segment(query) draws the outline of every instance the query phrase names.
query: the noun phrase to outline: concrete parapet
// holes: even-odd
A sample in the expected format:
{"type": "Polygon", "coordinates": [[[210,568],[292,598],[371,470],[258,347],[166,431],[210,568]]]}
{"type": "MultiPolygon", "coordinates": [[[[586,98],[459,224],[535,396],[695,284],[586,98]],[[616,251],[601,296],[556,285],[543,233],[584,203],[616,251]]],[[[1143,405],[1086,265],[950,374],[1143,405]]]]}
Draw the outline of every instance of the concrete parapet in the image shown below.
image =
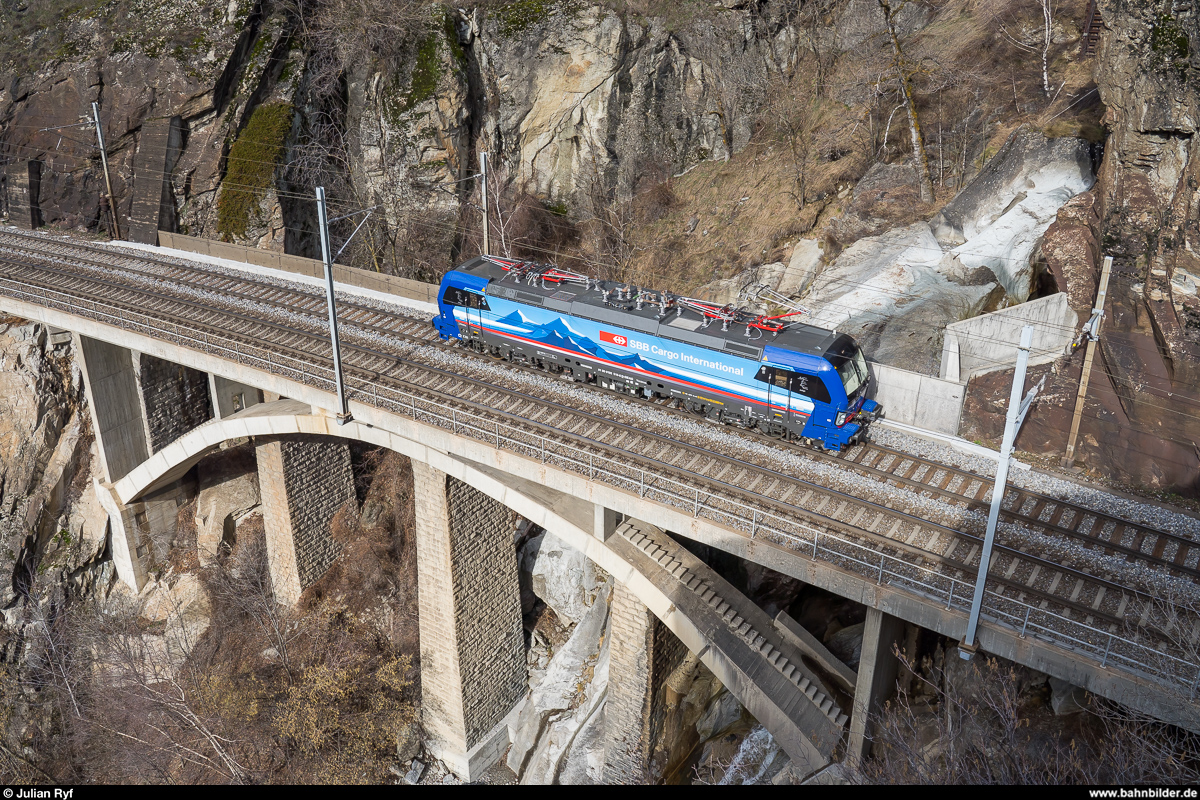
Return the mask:
{"type": "Polygon", "coordinates": [[[331,537],[330,526],[334,516],[345,503],[355,498],[353,477],[348,447],[344,442],[313,440],[302,441],[287,439],[257,446],[258,470],[266,533],[266,541],[273,588],[277,601],[289,605],[296,604],[303,590],[317,580],[340,554],[341,546],[331,537]]]}
{"type": "Polygon", "coordinates": [[[965,395],[965,385],[952,380],[934,377],[890,366],[871,362],[870,367],[874,380],[874,398],[883,405],[884,414],[887,419],[947,434],[957,434],[965,395]]]}
{"type": "Polygon", "coordinates": [[[463,780],[475,780],[498,760],[508,743],[505,719],[525,695],[527,685],[516,552],[513,541],[514,514],[502,504],[446,473],[413,461],[419,596],[419,620],[421,651],[422,715],[429,750],[463,780]]]}
{"type": "MultiPolygon", "coordinates": [[[[201,254],[316,278],[323,278],[324,268],[322,261],[266,250],[160,231],[158,235],[159,242],[162,246],[201,254]]],[[[428,303],[435,303],[439,285],[338,265],[334,265],[334,280],[339,283],[428,303]]]]}
{"type": "Polygon", "coordinates": [[[1061,356],[1076,334],[1079,323],[1078,315],[1070,308],[1066,293],[1059,293],[1026,302],[1009,308],[947,325],[945,329],[940,374],[942,378],[955,377],[965,382],[975,375],[1009,368],[1015,365],[1022,327],[1032,325],[1035,329],[1029,362],[1030,366],[1052,362],[1061,356]]]}

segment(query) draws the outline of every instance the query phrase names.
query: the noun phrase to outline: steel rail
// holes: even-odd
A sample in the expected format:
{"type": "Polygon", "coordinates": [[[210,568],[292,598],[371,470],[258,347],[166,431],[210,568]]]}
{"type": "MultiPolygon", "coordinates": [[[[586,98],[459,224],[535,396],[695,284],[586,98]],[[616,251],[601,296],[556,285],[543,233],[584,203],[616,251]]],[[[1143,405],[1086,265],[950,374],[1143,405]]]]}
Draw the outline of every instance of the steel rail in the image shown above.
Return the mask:
{"type": "MultiPolygon", "coordinates": [[[[1178,684],[1196,685],[1191,676],[1195,665],[1183,659],[1161,653],[1155,646],[1120,637],[1115,631],[1104,631],[995,592],[988,592],[996,604],[1025,609],[1022,633],[1042,631],[1051,642],[1093,655],[1099,652],[1098,641],[1105,640],[1102,661],[1122,662],[1127,669],[1169,679],[1178,684]],[[1077,637],[1047,626],[1048,620],[1057,625],[1081,630],[1077,637]],[[1121,649],[1143,654],[1141,658],[1133,658],[1121,649]]],[[[772,533],[771,519],[792,530],[775,530],[789,550],[807,549],[810,543],[796,531],[810,535],[813,558],[820,558],[822,540],[827,561],[871,566],[878,553],[870,552],[871,562],[834,549],[831,545],[869,550],[863,545],[772,514],[760,514],[759,509],[741,508],[754,516],[731,514],[710,504],[713,492],[706,492],[702,503],[700,487],[684,485],[666,496],[674,505],[694,503],[695,512],[742,530],[749,522],[753,538],[756,532],[772,533]],[[689,489],[694,496],[686,497],[689,489]]],[[[313,365],[302,362],[299,369],[281,364],[261,346],[232,349],[223,344],[182,335],[174,322],[172,332],[161,328],[162,323],[134,309],[122,309],[121,317],[101,311],[92,299],[90,308],[77,304],[77,299],[56,289],[32,284],[26,286],[60,295],[65,299],[50,304],[66,306],[69,313],[109,317],[123,327],[131,324],[145,328],[150,335],[177,339],[194,349],[223,351],[238,363],[256,362],[259,368],[291,370],[311,385],[331,384],[331,379],[306,371],[313,365]],[[149,324],[128,318],[131,313],[150,320],[149,324]],[[267,353],[253,356],[251,349],[267,353]]],[[[955,597],[955,586],[971,584],[923,567],[898,561],[890,565],[886,554],[879,557],[878,578],[922,596],[942,595],[950,608],[966,596],[961,589],[955,597]],[[912,575],[914,570],[930,579],[923,581],[912,575]]],[[[430,402],[411,393],[386,387],[373,387],[369,394],[355,386],[359,401],[405,413],[417,419],[464,433],[455,411],[450,426],[446,425],[446,402],[439,400],[427,411],[418,410],[418,404],[430,402]],[[400,402],[384,397],[381,405],[378,389],[401,395],[400,402]]],[[[476,438],[491,439],[486,432],[494,430],[495,445],[537,456],[539,450],[542,461],[566,461],[578,472],[585,472],[577,447],[568,448],[568,453],[547,454],[547,436],[538,434],[538,448],[528,440],[529,432],[513,428],[511,423],[498,421],[493,417],[475,429],[476,438]],[[500,436],[501,426],[517,436],[500,436]]],[[[644,497],[663,492],[660,482],[673,483],[674,479],[661,475],[647,476],[644,468],[633,466],[640,473],[639,482],[644,497]]],[[[601,461],[617,468],[608,472],[611,482],[631,484],[630,465],[602,457],[601,461]]],[[[599,476],[594,455],[589,457],[586,473],[593,479],[599,476]]],[[[50,298],[17,290],[35,302],[45,305],[50,298]]],[[[1001,606],[994,611],[996,619],[1016,619],[1001,606]]],[[[993,617],[992,608],[984,616],[993,617]]]]}

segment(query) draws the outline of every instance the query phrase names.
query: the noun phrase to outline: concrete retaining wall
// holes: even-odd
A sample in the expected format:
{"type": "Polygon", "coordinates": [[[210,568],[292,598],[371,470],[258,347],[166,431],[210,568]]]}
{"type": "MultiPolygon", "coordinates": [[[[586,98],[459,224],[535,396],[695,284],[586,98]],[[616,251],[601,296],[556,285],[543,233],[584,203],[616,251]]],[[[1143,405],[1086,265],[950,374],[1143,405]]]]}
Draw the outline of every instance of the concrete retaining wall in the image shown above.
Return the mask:
{"type": "Polygon", "coordinates": [[[957,435],[965,392],[965,385],[954,381],[946,380],[877,363],[871,363],[870,367],[874,381],[874,398],[883,405],[886,419],[952,435],[957,435]]]}
{"type": "MultiPolygon", "coordinates": [[[[158,241],[161,246],[247,263],[315,278],[324,278],[323,263],[318,260],[162,231],[158,231],[158,241]]],[[[334,264],[334,280],[340,283],[429,303],[435,303],[438,286],[422,282],[334,264]]]]}
{"type": "Polygon", "coordinates": [[[1069,307],[1066,294],[1058,293],[985,315],[946,325],[940,374],[943,379],[965,382],[975,375],[1010,368],[1015,364],[1022,327],[1034,325],[1033,345],[1030,354],[1030,366],[1047,363],[1059,357],[1074,338],[1080,322],[1076,313],[1069,307]]]}
{"type": "Polygon", "coordinates": [[[39,201],[42,162],[35,160],[29,160],[7,165],[4,169],[7,198],[7,209],[11,223],[24,230],[35,230],[43,224],[39,201]]]}
{"type": "Polygon", "coordinates": [[[171,177],[181,149],[182,141],[182,118],[177,116],[149,120],[143,125],[133,171],[131,207],[127,234],[131,241],[154,245],[160,227],[172,230],[176,227],[174,194],[171,190],[171,177]]]}

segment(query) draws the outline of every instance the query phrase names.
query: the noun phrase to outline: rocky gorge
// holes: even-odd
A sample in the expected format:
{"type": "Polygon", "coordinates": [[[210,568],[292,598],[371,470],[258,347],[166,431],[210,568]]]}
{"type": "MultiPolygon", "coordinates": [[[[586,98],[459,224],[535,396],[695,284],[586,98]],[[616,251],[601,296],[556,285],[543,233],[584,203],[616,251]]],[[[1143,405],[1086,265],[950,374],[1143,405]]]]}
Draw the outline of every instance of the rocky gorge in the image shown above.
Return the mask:
{"type": "MultiPolygon", "coordinates": [[[[925,202],[903,140],[902,105],[892,107],[879,8],[875,2],[685,4],[658,15],[637,5],[526,1],[455,8],[410,3],[386,14],[369,1],[209,3],[202,0],[65,3],[54,23],[27,40],[43,61],[10,63],[11,79],[0,97],[8,161],[41,160],[41,214],[52,227],[100,229],[101,174],[86,141],[69,132],[98,100],[103,111],[119,216],[130,219],[137,190],[165,193],[153,226],[305,255],[316,253],[312,186],[324,183],[342,214],[371,208],[371,216],[346,249],[347,262],[428,280],[480,245],[478,156],[491,154],[493,250],[506,254],[552,259],[593,273],[731,299],[749,282],[764,282],[813,306],[815,321],[856,331],[879,361],[936,375],[942,339],[921,332],[1059,290],[1082,320],[1090,311],[1101,253],[1114,255],[1121,275],[1103,356],[1107,376],[1084,423],[1079,461],[1096,475],[1152,490],[1188,493],[1200,466],[1185,437],[1162,437],[1160,428],[1176,417],[1189,432],[1191,385],[1192,276],[1187,189],[1194,91],[1189,82],[1191,12],[1104,1],[1095,11],[1105,32],[1093,56],[1080,50],[1086,3],[1064,6],[1051,21],[1046,53],[1058,87],[1046,93],[1027,63],[1039,22],[1024,9],[953,2],[904,5],[895,20],[907,57],[928,65],[916,73],[927,154],[936,164],[935,197],[925,202]],[[154,120],[173,120],[166,152],[147,152],[154,120]],[[1157,367],[1129,356],[1148,337],[1165,356],[1157,367]]],[[[1080,370],[1078,350],[1053,366],[1054,384],[1020,443],[1030,451],[1062,451],[1061,420],[1080,370]]],[[[995,436],[1003,369],[973,382],[963,427],[985,437],[995,436]]],[[[337,222],[334,237],[345,243],[360,219],[337,222]]]]}
{"type": "MultiPolygon", "coordinates": [[[[761,283],[807,306],[815,323],[854,333],[878,362],[937,376],[945,325],[1059,293],[1082,323],[1090,315],[1103,256],[1115,258],[1110,302],[1075,472],[1172,499],[1194,498],[1200,475],[1197,354],[1200,210],[1196,171],[1197,17],[1189,3],[1099,0],[1099,48],[1086,51],[1088,2],[1062,2],[1043,32],[1039,5],[946,0],[904,4],[893,20],[906,55],[893,57],[877,0],[640,3],[527,0],[451,5],[350,0],[63,0],[34,28],[29,7],[0,7],[15,33],[0,56],[0,142],[9,211],[29,160],[42,165],[37,201],[45,225],[88,238],[106,236],[103,171],[82,121],[99,102],[119,220],[310,257],[317,252],[313,187],[326,186],[337,214],[372,211],[353,240],[361,215],[334,223],[345,264],[430,281],[481,247],[479,154],[490,154],[493,251],[729,302],[761,283]],[[915,84],[932,189],[925,200],[901,93],[902,75],[915,84]],[[140,221],[136,198],[162,190],[156,218],[140,221]],[[1045,86],[1030,56],[1043,42],[1053,84],[1045,86]],[[171,130],[162,153],[150,130],[171,130]]],[[[252,447],[231,447],[197,466],[193,490],[149,585],[136,597],[115,581],[87,407],[69,335],[21,320],[0,318],[0,571],[13,576],[3,592],[3,771],[24,780],[87,777],[96,738],[73,739],[53,651],[62,635],[102,640],[94,622],[67,625],[75,609],[94,604],[125,623],[124,675],[216,676],[195,691],[204,711],[246,740],[288,739],[292,750],[240,754],[270,779],[453,781],[423,750],[413,711],[416,643],[411,481],[401,458],[356,451],[357,498],[339,513],[336,535],[353,546],[286,619],[232,602],[252,589],[263,513],[252,447]],[[291,724],[324,703],[395,722],[386,735],[358,731],[344,761],[313,767],[329,754],[291,724]],[[287,646],[295,642],[312,682],[296,679],[287,646]],[[271,619],[286,636],[253,633],[249,619],[271,619]]],[[[496,782],[587,784],[602,781],[613,579],[554,535],[521,522],[516,531],[530,691],[496,782]]],[[[668,711],[652,744],[654,781],[780,784],[801,780],[769,734],[699,661],[689,658],[667,680],[668,711]]],[[[756,567],[705,552],[727,578],[772,614],[785,610],[854,670],[865,609],[756,567]]],[[[984,677],[960,667],[950,642],[912,631],[908,718],[933,750],[944,697],[977,691],[984,677]]],[[[1082,368],[1082,346],[1033,369],[1049,378],[1017,446],[1057,468],[1082,368]]],[[[1078,733],[1090,701],[1075,687],[1007,666],[1015,705],[1051,737],[1078,733]]],[[[1001,367],[970,379],[961,435],[998,441],[1012,372],[1001,367]]],[[[114,767],[114,780],[196,778],[183,767],[150,759],[155,768],[114,767]]],[[[835,774],[829,780],[883,780],[880,775],[835,774]]]]}

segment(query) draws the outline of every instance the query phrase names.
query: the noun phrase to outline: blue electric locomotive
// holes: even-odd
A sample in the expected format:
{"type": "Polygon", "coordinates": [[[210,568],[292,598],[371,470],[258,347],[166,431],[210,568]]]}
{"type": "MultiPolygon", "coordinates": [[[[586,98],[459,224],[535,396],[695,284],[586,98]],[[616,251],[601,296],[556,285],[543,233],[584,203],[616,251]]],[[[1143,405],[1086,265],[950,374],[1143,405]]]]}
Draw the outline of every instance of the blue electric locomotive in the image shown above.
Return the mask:
{"type": "Polygon", "coordinates": [[[856,441],[881,410],[877,402],[867,398],[869,375],[865,357],[850,335],[785,320],[790,314],[775,316],[756,315],[687,298],[593,279],[547,266],[492,257],[478,257],[444,275],[438,295],[439,314],[432,321],[442,339],[459,339],[477,351],[527,363],[585,382],[643,397],[664,396],[679,399],[687,409],[724,423],[759,429],[777,437],[806,440],[836,451],[856,441]]]}

